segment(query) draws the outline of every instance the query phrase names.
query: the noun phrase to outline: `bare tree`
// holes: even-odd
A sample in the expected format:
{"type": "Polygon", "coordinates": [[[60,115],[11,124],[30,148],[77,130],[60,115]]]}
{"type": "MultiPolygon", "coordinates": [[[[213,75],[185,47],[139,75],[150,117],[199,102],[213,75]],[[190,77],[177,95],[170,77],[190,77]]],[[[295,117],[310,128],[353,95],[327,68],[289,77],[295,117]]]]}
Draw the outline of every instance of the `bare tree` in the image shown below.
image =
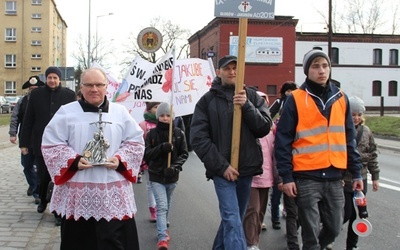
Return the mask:
{"type": "MultiPolygon", "coordinates": [[[[90,58],[90,62],[95,61],[102,65],[108,58],[112,54],[113,50],[110,42],[105,42],[100,38],[96,39],[91,39],[90,50],[89,54],[90,58]]],[[[78,45],[78,49],[72,53],[72,57],[77,61],[79,67],[84,70],[90,67],[87,65],[88,59],[87,61],[88,53],[88,45],[87,40],[84,40],[80,34],[79,39],[74,42],[78,45]]]]}
{"type": "Polygon", "coordinates": [[[348,21],[348,25],[349,29],[355,32],[360,31],[365,34],[372,34],[380,27],[384,24],[382,12],[383,7],[379,1],[373,0],[348,0],[346,2],[347,6],[346,11],[344,14],[344,19],[348,21]]]}
{"type": "MultiPolygon", "coordinates": [[[[391,28],[390,33],[394,35],[400,24],[398,13],[399,3],[395,0],[386,1],[372,0],[342,0],[344,1],[333,0],[332,15],[332,29],[334,33],[341,32],[356,33],[373,34],[377,32],[384,33],[389,32],[386,28],[388,23],[391,23],[391,28]],[[393,17],[392,21],[389,17],[393,17]],[[394,6],[390,6],[391,3],[394,6]],[[388,12],[392,11],[392,13],[388,12]]],[[[323,18],[328,27],[328,14],[320,10],[316,10],[323,18]]]]}
{"type": "Polygon", "coordinates": [[[130,34],[129,41],[129,45],[124,53],[128,54],[128,58],[125,58],[122,64],[126,66],[130,64],[135,55],[138,55],[144,59],[154,63],[155,62],[169,51],[175,46],[176,50],[176,58],[187,58],[190,56],[189,51],[189,44],[187,40],[191,34],[189,30],[181,28],[179,25],[173,23],[169,20],[162,19],[160,16],[151,20],[149,26],[155,28],[161,32],[163,40],[163,43],[159,51],[152,53],[143,52],[139,47],[137,43],[137,34],[130,34]]]}
{"type": "MultiPolygon", "coordinates": [[[[332,6],[332,32],[335,33],[339,32],[341,29],[342,24],[342,20],[340,17],[340,13],[338,10],[337,12],[338,6],[334,4],[332,6]]],[[[317,13],[322,17],[325,23],[326,27],[327,30],[329,26],[329,14],[328,12],[326,13],[323,11],[319,9],[316,9],[317,13]]],[[[340,10],[340,7],[339,8],[340,10]]]]}
{"type": "Polygon", "coordinates": [[[394,35],[399,27],[400,25],[399,8],[399,2],[397,1],[392,3],[392,8],[389,9],[392,10],[391,30],[391,34],[394,35]]]}

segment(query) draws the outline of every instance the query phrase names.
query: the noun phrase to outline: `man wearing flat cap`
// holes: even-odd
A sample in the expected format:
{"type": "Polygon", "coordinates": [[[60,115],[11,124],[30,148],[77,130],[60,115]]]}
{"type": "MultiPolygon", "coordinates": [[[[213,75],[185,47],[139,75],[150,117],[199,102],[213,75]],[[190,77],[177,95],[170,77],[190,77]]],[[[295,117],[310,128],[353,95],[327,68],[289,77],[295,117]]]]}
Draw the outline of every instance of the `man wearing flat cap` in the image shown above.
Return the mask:
{"type": "Polygon", "coordinates": [[[221,58],[218,62],[217,76],[214,80],[210,89],[197,103],[193,114],[191,125],[190,138],[192,147],[206,168],[206,177],[213,180],[219,204],[221,219],[221,223],[214,241],[212,249],[248,249],[242,224],[249,200],[253,176],[262,174],[263,154],[258,139],[268,134],[273,124],[265,100],[257,94],[256,90],[246,87],[235,94],[237,57],[228,55],[221,58]],[[238,170],[234,169],[230,164],[234,105],[240,105],[242,114],[238,170]]]}
{"type": "MultiPolygon", "coordinates": [[[[33,142],[32,149],[35,156],[35,164],[37,167],[38,185],[40,200],[40,202],[37,208],[37,212],[42,213],[45,211],[48,203],[46,196],[49,183],[51,179],[44,161],[41,150],[42,135],[46,126],[58,109],[63,105],[76,100],[76,96],[75,92],[67,88],[61,86],[61,70],[57,67],[51,66],[46,69],[45,73],[46,79],[46,83],[44,87],[39,88],[32,90],[28,103],[25,115],[20,138],[20,146],[22,154],[27,154],[31,145],[31,137],[33,142]]],[[[56,225],[60,225],[61,219],[56,216],[56,225]]]]}
{"type": "MultiPolygon", "coordinates": [[[[20,133],[22,126],[24,116],[28,101],[32,90],[45,85],[38,76],[31,76],[28,81],[23,84],[22,89],[29,89],[28,94],[23,97],[19,99],[14,108],[10,118],[10,130],[9,128],[10,142],[16,145],[17,139],[17,133],[20,138],[20,133]]],[[[35,204],[39,204],[40,200],[37,185],[37,175],[34,168],[34,156],[30,149],[27,154],[21,154],[21,162],[23,166],[23,172],[25,176],[26,180],[28,184],[27,195],[29,196],[33,196],[35,200],[35,204]]],[[[31,146],[28,148],[32,148],[31,146]]]]}

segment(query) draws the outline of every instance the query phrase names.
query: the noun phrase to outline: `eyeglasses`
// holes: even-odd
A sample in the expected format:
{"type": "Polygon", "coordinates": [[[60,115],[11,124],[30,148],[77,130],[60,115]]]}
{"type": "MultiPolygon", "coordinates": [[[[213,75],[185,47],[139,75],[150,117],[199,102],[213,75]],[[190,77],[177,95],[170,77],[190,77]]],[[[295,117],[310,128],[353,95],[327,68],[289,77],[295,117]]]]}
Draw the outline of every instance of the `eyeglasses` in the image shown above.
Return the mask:
{"type": "Polygon", "coordinates": [[[84,87],[92,89],[94,87],[98,88],[102,88],[106,86],[106,84],[104,83],[92,83],[94,84],[90,83],[82,83],[82,84],[84,87]]]}

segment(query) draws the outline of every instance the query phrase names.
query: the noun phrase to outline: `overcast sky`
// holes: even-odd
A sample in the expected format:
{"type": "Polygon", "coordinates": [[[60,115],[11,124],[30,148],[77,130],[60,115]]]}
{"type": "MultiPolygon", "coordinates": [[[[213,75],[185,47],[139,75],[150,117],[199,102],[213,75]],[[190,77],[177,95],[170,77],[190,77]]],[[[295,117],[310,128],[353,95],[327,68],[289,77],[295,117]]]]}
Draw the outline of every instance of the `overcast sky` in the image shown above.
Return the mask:
{"type": "MultiPolygon", "coordinates": [[[[161,17],[166,20],[170,20],[182,28],[187,29],[194,33],[208,24],[214,17],[214,8],[215,0],[145,0],[141,1],[131,0],[91,0],[91,33],[93,38],[97,32],[98,36],[103,42],[112,41],[112,44],[119,50],[123,50],[122,46],[126,46],[130,34],[136,36],[142,29],[148,27],[151,20],[157,17],[161,17]],[[101,15],[106,15],[112,13],[114,15],[99,17],[101,15]]],[[[322,32],[325,25],[323,19],[317,10],[324,12],[328,17],[328,0],[275,0],[275,15],[293,16],[299,20],[296,30],[322,32]]],[[[89,0],[55,0],[58,9],[62,17],[68,25],[67,36],[67,52],[68,56],[67,63],[68,66],[75,66],[74,60],[70,55],[77,50],[76,42],[81,35],[87,42],[89,21],[89,0]]],[[[332,0],[338,5],[345,0],[332,0]]],[[[117,61],[119,58],[113,58],[117,61]]]]}

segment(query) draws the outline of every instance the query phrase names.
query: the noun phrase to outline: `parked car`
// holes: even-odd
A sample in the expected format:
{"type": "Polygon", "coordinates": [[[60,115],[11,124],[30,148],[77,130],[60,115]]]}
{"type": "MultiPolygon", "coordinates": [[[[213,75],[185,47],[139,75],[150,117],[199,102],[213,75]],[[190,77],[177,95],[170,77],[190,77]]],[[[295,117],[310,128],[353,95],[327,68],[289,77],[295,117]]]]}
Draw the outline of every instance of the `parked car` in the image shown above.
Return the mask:
{"type": "Polygon", "coordinates": [[[19,96],[7,96],[5,97],[6,99],[9,103],[11,108],[11,112],[12,112],[15,106],[20,98],[19,96]]]}
{"type": "Polygon", "coordinates": [[[1,114],[6,113],[10,113],[11,111],[10,103],[7,100],[4,96],[0,96],[0,108],[1,114]]]}

